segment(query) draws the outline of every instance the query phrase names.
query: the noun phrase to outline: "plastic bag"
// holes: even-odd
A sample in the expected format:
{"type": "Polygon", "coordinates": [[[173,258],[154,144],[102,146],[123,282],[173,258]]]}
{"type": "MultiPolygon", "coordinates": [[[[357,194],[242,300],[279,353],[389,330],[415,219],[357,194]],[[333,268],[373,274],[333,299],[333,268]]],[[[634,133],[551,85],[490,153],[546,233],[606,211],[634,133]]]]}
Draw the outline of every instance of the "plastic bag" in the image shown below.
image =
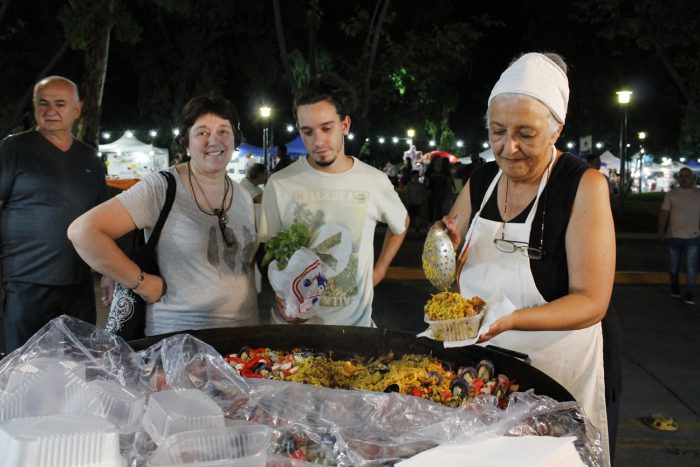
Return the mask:
{"type": "Polygon", "coordinates": [[[268,270],[268,274],[272,288],[279,297],[283,298],[286,302],[285,314],[291,318],[310,319],[313,315],[313,311],[319,307],[319,297],[327,287],[328,281],[323,271],[323,266],[319,256],[307,248],[300,248],[290,258],[285,268],[280,271],[277,260],[271,262],[268,270]]]}
{"type": "MultiPolygon", "coordinates": [[[[325,465],[350,466],[390,465],[435,446],[500,436],[544,435],[576,437],[575,446],[585,464],[600,467],[602,452],[600,435],[576,402],[559,402],[531,391],[511,394],[506,410],[500,409],[494,396],[478,397],[455,409],[404,394],[338,390],[280,381],[243,378],[209,345],[187,334],[180,334],[166,338],[146,350],[136,353],[120,338],[73,318],[64,316],[54,320],[37,333],[26,345],[7,356],[0,364],[0,389],[4,390],[13,371],[29,360],[39,357],[57,357],[83,364],[86,369],[86,380],[105,379],[116,381],[128,389],[146,394],[168,388],[201,390],[221,406],[227,425],[248,421],[268,425],[274,431],[268,451],[268,466],[306,466],[308,462],[325,465]]],[[[142,428],[134,433],[122,436],[122,453],[128,467],[144,466],[157,447],[142,428]]]]}

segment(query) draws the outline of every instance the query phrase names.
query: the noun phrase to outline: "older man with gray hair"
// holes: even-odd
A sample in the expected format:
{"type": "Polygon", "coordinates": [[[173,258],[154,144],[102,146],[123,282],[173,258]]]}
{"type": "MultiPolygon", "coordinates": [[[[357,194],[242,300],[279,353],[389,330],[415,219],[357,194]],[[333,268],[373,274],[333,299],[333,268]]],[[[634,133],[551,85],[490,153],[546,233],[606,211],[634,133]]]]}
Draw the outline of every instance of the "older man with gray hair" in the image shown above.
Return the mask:
{"type": "Polygon", "coordinates": [[[688,168],[682,168],[678,174],[679,186],[665,195],[659,216],[658,233],[661,240],[665,239],[669,253],[669,270],[671,282],[671,296],[675,298],[681,298],[681,293],[679,275],[682,257],[686,255],[687,276],[686,291],[682,298],[685,304],[695,305],[694,294],[698,272],[698,263],[700,247],[700,188],[696,185],[694,173],[688,168]]]}
{"type": "Polygon", "coordinates": [[[42,79],[35,85],[33,100],[37,128],[9,137],[0,143],[0,245],[2,260],[2,284],[4,288],[4,317],[5,351],[9,352],[21,346],[37,331],[50,320],[62,314],[70,315],[94,324],[96,316],[94,291],[90,270],[77,254],[67,236],[68,225],[81,214],[105,200],[107,196],[103,165],[97,155],[95,149],[75,139],[72,134],[73,123],[80,117],[81,105],[76,84],[64,77],[53,76],[42,79]]]}

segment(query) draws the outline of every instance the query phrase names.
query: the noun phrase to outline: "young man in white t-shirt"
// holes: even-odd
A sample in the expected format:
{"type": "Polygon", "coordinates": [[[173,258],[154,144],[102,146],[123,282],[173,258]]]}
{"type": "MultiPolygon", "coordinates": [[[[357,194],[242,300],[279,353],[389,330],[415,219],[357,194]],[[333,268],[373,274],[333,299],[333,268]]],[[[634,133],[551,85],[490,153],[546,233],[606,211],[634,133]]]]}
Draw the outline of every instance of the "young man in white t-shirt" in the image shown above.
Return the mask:
{"type": "Polygon", "coordinates": [[[667,193],[662,204],[659,219],[658,232],[660,240],[666,239],[670,260],[669,269],[671,281],[671,296],[681,298],[679,276],[682,255],[685,253],[687,266],[687,277],[686,292],[683,296],[683,300],[686,304],[695,305],[694,293],[698,270],[698,261],[700,249],[700,188],[696,187],[694,173],[688,168],[682,168],[678,174],[679,187],[667,193]]]}
{"type": "MultiPolygon", "coordinates": [[[[329,269],[329,283],[320,298],[320,305],[308,322],[316,324],[371,326],[373,289],[385,276],[387,269],[403,242],[409,221],[406,210],[386,175],[380,171],[345,153],[344,138],[350,127],[350,118],[347,111],[348,94],[344,83],[336,78],[321,77],[311,81],[295,96],[294,109],[297,124],[308,154],[286,168],[270,177],[263,195],[261,216],[258,228],[259,240],[264,243],[295,222],[301,222],[308,226],[311,232],[324,247],[316,251],[329,269]],[[379,222],[389,224],[382,249],[375,264],[373,246],[375,226],[379,222]]],[[[278,300],[272,318],[273,322],[302,322],[285,316],[278,300]]]]}

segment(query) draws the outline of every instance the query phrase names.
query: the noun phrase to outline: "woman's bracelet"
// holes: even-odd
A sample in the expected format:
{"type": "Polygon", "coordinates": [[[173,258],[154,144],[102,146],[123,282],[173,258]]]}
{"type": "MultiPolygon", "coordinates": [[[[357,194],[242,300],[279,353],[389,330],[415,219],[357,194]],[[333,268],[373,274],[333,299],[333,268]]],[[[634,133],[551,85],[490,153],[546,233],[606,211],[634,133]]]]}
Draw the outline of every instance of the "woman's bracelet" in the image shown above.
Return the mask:
{"type": "Polygon", "coordinates": [[[135,286],[131,288],[131,290],[136,291],[140,286],[144,280],[145,279],[144,272],[142,271],[140,271],[138,276],[137,277],[137,281],[135,286]]]}
{"type": "Polygon", "coordinates": [[[163,297],[167,292],[167,283],[163,277],[161,276],[159,276],[161,281],[162,287],[162,293],[160,298],[159,299],[163,297]]]}

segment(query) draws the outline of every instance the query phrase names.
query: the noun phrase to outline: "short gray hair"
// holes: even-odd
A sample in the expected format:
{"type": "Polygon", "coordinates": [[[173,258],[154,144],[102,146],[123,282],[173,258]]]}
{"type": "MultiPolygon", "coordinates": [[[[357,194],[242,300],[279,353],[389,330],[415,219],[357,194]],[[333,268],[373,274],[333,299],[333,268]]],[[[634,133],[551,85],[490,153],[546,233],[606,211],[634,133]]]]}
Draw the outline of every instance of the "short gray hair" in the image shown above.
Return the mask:
{"type": "Polygon", "coordinates": [[[33,101],[36,102],[37,95],[41,89],[54,82],[60,82],[65,84],[72,88],[76,99],[78,101],[80,100],[79,95],[78,86],[74,82],[67,78],[55,75],[44,78],[35,84],[33,92],[33,101]]]}

